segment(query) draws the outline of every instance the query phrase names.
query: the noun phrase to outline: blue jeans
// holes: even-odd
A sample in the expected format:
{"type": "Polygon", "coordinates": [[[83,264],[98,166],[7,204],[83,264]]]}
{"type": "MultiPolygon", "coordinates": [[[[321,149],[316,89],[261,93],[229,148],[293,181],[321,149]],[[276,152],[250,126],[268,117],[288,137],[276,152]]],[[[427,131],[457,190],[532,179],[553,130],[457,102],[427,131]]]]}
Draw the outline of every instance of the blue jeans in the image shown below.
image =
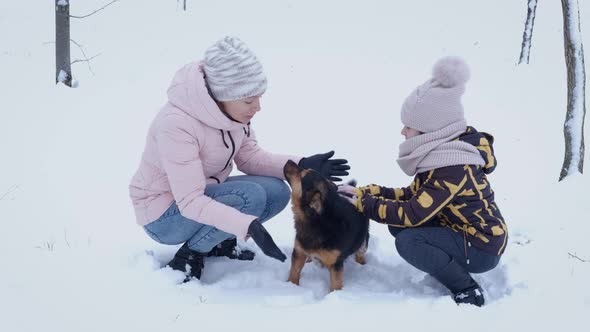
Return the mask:
{"type": "MultiPolygon", "coordinates": [[[[234,208],[246,214],[257,216],[260,222],[264,222],[276,215],[285,208],[290,198],[290,190],[287,184],[280,179],[272,177],[243,175],[230,177],[224,183],[207,185],[205,189],[205,195],[216,201],[234,208]]],[[[181,215],[175,201],[160,218],[144,226],[146,233],[154,240],[163,244],[174,245],[187,242],[190,249],[202,253],[208,252],[218,244],[227,239],[236,237],[209,225],[186,218],[181,215]]]]}
{"type": "Polygon", "coordinates": [[[410,228],[399,228],[389,227],[389,231],[396,238],[395,243],[398,253],[402,258],[415,267],[433,276],[440,281],[453,292],[467,288],[473,283],[470,273],[481,273],[491,270],[499,263],[501,256],[490,254],[466,243],[463,233],[458,233],[446,227],[428,225],[424,227],[410,228]]]}

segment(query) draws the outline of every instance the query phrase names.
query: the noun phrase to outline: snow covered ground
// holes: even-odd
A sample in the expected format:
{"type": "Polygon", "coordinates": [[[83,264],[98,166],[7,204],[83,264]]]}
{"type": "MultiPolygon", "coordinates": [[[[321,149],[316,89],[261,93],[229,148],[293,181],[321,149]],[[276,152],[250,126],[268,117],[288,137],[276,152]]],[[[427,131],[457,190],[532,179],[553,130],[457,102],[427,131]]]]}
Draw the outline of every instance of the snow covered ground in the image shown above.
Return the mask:
{"type": "MultiPolygon", "coordinates": [[[[102,53],[91,61],[91,71],[85,63],[74,64],[73,73],[81,85],[76,90],[54,84],[54,1],[38,2],[0,0],[0,120],[0,331],[225,331],[234,330],[263,331],[403,329],[447,331],[468,330],[586,330],[590,306],[589,175],[573,176],[558,184],[564,149],[562,129],[566,103],[566,86],[561,9],[559,1],[544,1],[538,5],[530,65],[516,66],[526,14],[526,1],[417,0],[409,1],[220,0],[207,2],[188,0],[188,12],[182,12],[175,1],[122,0],[90,18],[72,21],[72,39],[84,46],[88,57],[102,53]],[[445,55],[461,55],[471,64],[472,77],[463,100],[470,125],[494,135],[499,166],[490,178],[512,237],[499,267],[486,274],[474,276],[485,289],[488,303],[484,308],[455,305],[442,287],[403,261],[395,251],[393,239],[384,227],[374,222],[367,266],[345,263],[344,290],[328,294],[328,272],[314,263],[305,265],[299,287],[286,282],[289,265],[264,256],[253,243],[241,244],[258,252],[254,262],[237,262],[219,258],[207,260],[203,280],[179,285],[182,274],[161,268],[177,249],[152,242],[135,223],[127,187],[141,154],[148,124],[165,100],[165,91],[177,67],[200,57],[206,47],[225,34],[239,35],[258,55],[267,71],[270,85],[254,123],[261,145],[272,151],[304,155],[335,149],[338,156],[348,158],[357,181],[403,187],[411,181],[395,164],[398,144],[402,141],[399,111],[403,100],[413,88],[428,78],[434,60],[445,55]],[[361,148],[360,139],[373,141],[371,150],[361,148]]],[[[294,234],[291,211],[287,209],[266,225],[283,251],[290,256],[294,234]]],[[[104,0],[72,1],[72,15],[83,15],[105,4],[104,0]]],[[[586,46],[590,40],[590,6],[580,0],[582,31],[586,46]]],[[[73,45],[73,59],[83,56],[73,45]]]]}

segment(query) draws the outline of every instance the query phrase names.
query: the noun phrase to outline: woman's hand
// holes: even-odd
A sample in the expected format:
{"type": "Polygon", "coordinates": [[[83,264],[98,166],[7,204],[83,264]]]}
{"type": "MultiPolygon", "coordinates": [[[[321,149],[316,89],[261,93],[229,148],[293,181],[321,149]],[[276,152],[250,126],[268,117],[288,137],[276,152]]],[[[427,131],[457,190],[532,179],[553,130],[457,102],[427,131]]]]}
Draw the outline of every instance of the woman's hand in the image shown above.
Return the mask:
{"type": "Polygon", "coordinates": [[[306,157],[300,160],[298,165],[303,168],[309,168],[314,170],[318,172],[323,176],[334,182],[341,181],[343,180],[338,176],[345,176],[349,175],[348,171],[350,168],[346,159],[330,159],[334,156],[334,151],[330,151],[330,152],[322,154],[318,154],[308,157],[306,157]]]}
{"type": "Polygon", "coordinates": [[[271,236],[262,225],[258,219],[254,219],[249,226],[247,235],[249,235],[260,248],[264,254],[270,257],[274,258],[283,262],[286,260],[286,256],[284,254],[277,246],[271,236]]]}

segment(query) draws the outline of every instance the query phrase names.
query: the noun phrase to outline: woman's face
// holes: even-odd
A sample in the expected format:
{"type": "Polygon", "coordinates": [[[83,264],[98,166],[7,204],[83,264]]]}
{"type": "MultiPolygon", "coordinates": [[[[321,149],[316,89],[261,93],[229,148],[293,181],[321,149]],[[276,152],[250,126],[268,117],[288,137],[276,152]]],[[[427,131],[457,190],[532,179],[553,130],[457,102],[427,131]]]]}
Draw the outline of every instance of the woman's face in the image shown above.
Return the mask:
{"type": "Polygon", "coordinates": [[[228,115],[234,120],[244,124],[247,124],[253,118],[255,114],[261,110],[260,101],[261,96],[253,96],[255,97],[250,97],[233,101],[225,101],[219,102],[220,108],[228,115]]]}
{"type": "Polygon", "coordinates": [[[413,137],[417,136],[421,134],[419,131],[409,127],[405,126],[404,126],[401,132],[402,135],[405,136],[406,140],[413,137]]]}

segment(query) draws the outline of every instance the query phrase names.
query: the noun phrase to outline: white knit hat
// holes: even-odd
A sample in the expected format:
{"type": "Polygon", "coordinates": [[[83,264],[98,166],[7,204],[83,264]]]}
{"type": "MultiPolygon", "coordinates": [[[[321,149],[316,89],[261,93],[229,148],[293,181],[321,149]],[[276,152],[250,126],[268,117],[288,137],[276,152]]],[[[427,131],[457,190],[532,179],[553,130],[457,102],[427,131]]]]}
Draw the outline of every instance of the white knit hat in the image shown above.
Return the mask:
{"type": "Polygon", "coordinates": [[[226,36],[210,47],[205,53],[204,66],[206,82],[215,100],[220,101],[228,101],[241,99],[260,95],[265,92],[267,85],[267,80],[261,64],[258,60],[253,52],[239,39],[235,37],[226,36]]]}
{"type": "Polygon", "coordinates": [[[463,59],[456,57],[444,57],[437,61],[433,68],[432,78],[418,87],[408,96],[403,104],[401,112],[401,120],[404,125],[424,133],[436,131],[455,123],[465,120],[461,97],[465,90],[465,84],[469,79],[470,73],[469,68],[463,59]]]}

